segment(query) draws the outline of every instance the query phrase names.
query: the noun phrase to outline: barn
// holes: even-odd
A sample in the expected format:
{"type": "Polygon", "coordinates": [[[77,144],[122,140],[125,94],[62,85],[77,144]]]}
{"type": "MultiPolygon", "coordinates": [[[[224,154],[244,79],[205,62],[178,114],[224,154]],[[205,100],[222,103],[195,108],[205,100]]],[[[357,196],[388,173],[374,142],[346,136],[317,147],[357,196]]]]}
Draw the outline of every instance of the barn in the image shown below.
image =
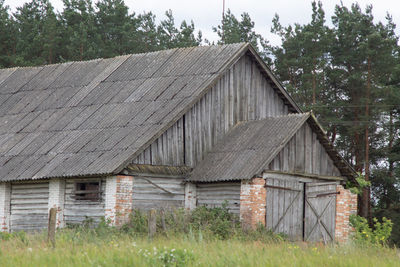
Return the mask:
{"type": "Polygon", "coordinates": [[[226,202],[230,211],[239,215],[244,227],[254,227],[260,223],[269,229],[287,234],[292,240],[346,242],[349,234],[349,215],[356,212],[356,197],[343,187],[346,181],[354,178],[354,171],[335,150],[312,113],[303,113],[249,43],[226,45],[183,48],[80,62],[74,62],[36,67],[20,67],[0,70],[0,223],[2,231],[33,231],[46,228],[50,208],[57,207],[57,227],[80,223],[88,217],[96,221],[105,217],[112,224],[117,226],[126,222],[133,209],[163,209],[184,208],[189,211],[199,205],[218,206],[226,202]]]}

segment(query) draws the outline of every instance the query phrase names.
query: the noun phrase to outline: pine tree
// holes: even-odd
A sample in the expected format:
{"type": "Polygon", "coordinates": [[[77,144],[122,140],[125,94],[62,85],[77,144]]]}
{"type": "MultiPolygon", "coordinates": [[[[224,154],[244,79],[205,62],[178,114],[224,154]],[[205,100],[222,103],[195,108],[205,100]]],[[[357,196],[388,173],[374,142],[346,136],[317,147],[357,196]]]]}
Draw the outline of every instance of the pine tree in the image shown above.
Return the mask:
{"type": "Polygon", "coordinates": [[[135,14],[129,14],[128,8],[123,0],[101,0],[96,3],[97,10],[96,14],[97,28],[101,37],[100,50],[101,57],[113,57],[113,56],[136,52],[136,30],[138,26],[138,21],[135,17],[135,14]]]}
{"type": "Polygon", "coordinates": [[[25,3],[22,7],[18,7],[17,11],[14,15],[16,22],[16,26],[18,30],[16,46],[16,65],[34,65],[49,64],[57,62],[59,58],[60,43],[61,37],[60,35],[61,29],[52,5],[48,0],[32,0],[31,2],[25,3]]]}
{"type": "Polygon", "coordinates": [[[10,14],[10,10],[8,6],[4,5],[4,0],[0,0],[0,68],[5,67],[9,67],[14,64],[15,50],[16,34],[16,30],[14,22],[10,14]]]}
{"type": "Polygon", "coordinates": [[[270,55],[270,49],[268,41],[263,38],[260,34],[256,33],[254,29],[255,25],[251,18],[249,14],[245,12],[241,14],[241,18],[240,22],[228,8],[226,15],[224,14],[221,24],[216,27],[213,27],[213,31],[216,32],[220,39],[217,44],[229,44],[233,43],[246,42],[251,43],[261,56],[267,63],[271,62],[269,55],[270,55]]]}
{"type": "Polygon", "coordinates": [[[63,43],[65,48],[63,58],[70,60],[84,60],[91,59],[102,56],[99,53],[100,34],[96,27],[96,17],[91,0],[63,0],[64,5],[64,9],[61,15],[61,18],[63,26],[63,43]]]}

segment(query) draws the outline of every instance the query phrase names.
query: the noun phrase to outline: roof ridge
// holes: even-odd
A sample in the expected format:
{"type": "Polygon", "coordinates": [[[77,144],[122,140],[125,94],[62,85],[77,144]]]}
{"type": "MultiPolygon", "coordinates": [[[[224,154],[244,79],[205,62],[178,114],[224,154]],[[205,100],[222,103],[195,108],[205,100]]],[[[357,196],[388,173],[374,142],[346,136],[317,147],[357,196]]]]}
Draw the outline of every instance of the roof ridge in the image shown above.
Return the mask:
{"type": "Polygon", "coordinates": [[[135,53],[131,53],[113,56],[114,57],[99,57],[91,59],[83,60],[74,60],[56,63],[49,64],[45,64],[34,66],[9,66],[11,67],[0,68],[0,70],[13,69],[13,68],[18,69],[30,69],[41,68],[49,66],[59,65],[71,63],[86,62],[98,61],[108,59],[115,59],[121,57],[141,55],[149,55],[151,54],[163,52],[176,50],[183,49],[195,48],[212,47],[210,46],[221,47],[230,46],[242,44],[249,44],[245,42],[238,42],[236,43],[225,44],[219,45],[221,44],[211,45],[206,45],[190,46],[180,47],[165,49],[158,50],[146,52],[135,53]]]}

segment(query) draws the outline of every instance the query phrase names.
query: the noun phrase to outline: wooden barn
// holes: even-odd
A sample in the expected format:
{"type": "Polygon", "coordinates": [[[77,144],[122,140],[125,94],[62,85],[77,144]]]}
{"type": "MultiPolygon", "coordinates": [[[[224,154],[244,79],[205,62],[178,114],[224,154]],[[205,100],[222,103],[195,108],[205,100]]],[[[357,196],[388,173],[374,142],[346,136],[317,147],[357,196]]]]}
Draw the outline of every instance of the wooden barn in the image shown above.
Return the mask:
{"type": "Polygon", "coordinates": [[[161,209],[183,208],[190,210],[199,205],[217,206],[226,201],[231,212],[238,214],[244,227],[254,227],[260,223],[276,232],[283,232],[294,240],[319,241],[346,241],[349,233],[349,214],[356,212],[356,197],[343,187],[345,182],[354,177],[354,171],[335,150],[313,115],[309,113],[303,113],[250,45],[240,44],[176,49],[81,62],[74,62],[36,67],[13,68],[0,70],[0,223],[2,231],[39,230],[47,227],[49,208],[57,207],[57,226],[62,227],[70,223],[80,223],[88,217],[99,220],[105,216],[114,226],[125,223],[133,209],[161,209]]]}

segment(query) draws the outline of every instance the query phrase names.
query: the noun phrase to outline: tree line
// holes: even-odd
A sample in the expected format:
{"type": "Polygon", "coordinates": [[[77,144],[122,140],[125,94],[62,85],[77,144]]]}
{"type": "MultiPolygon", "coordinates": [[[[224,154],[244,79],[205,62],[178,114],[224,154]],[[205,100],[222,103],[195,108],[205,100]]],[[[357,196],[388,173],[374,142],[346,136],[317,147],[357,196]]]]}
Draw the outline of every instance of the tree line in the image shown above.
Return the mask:
{"type": "MultiPolygon", "coordinates": [[[[271,31],[281,38],[281,45],[273,46],[261,35],[254,30],[254,22],[247,12],[237,17],[228,9],[220,23],[213,28],[219,37],[218,44],[250,41],[304,111],[312,110],[319,118],[329,137],[346,160],[372,184],[364,190],[359,207],[360,214],[367,218],[373,216],[392,218],[395,222],[392,238],[400,243],[400,78],[399,36],[395,33],[396,27],[389,13],[383,22],[374,22],[372,5],[362,9],[357,3],[350,6],[337,5],[329,25],[321,2],[312,2],[312,15],[308,23],[282,26],[277,15],[272,19],[273,24],[271,31]]],[[[130,12],[123,0],[99,0],[95,3],[90,0],[63,0],[64,6],[62,12],[56,12],[48,0],[31,0],[13,12],[0,0],[0,67],[31,66],[69,61],[111,57],[124,54],[139,53],[166,49],[210,44],[195,27],[193,22],[183,21],[177,26],[171,10],[166,11],[164,19],[157,23],[155,15],[150,12],[138,14],[130,12]]]]}

